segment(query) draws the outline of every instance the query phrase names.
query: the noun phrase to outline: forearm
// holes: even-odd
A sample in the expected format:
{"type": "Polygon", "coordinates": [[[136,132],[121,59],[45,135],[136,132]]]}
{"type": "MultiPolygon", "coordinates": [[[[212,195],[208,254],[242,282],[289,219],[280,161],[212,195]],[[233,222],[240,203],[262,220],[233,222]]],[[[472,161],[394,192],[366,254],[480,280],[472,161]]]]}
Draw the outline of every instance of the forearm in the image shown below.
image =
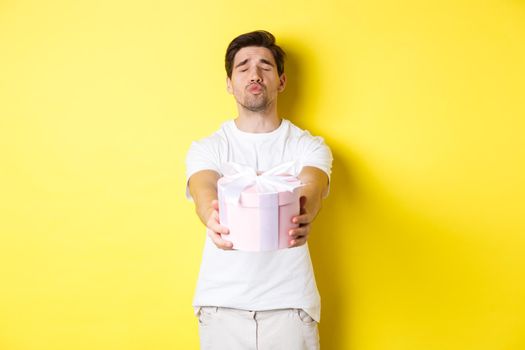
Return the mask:
{"type": "Polygon", "coordinates": [[[328,177],[325,172],[315,167],[306,166],[302,170],[298,177],[304,185],[301,189],[301,195],[306,197],[304,208],[311,216],[310,222],[316,217],[322,206],[322,200],[328,188],[328,177]]]}
{"type": "Polygon", "coordinates": [[[212,205],[212,201],[217,199],[217,181],[219,176],[216,172],[209,170],[204,170],[195,174],[190,178],[189,185],[190,192],[195,204],[195,210],[201,222],[206,225],[210,214],[213,210],[212,205]]]}
{"type": "Polygon", "coordinates": [[[205,190],[201,190],[198,196],[196,203],[195,210],[198,216],[202,223],[206,225],[209,218],[210,213],[213,209],[211,204],[214,199],[217,199],[217,193],[215,189],[215,191],[205,190]]]}

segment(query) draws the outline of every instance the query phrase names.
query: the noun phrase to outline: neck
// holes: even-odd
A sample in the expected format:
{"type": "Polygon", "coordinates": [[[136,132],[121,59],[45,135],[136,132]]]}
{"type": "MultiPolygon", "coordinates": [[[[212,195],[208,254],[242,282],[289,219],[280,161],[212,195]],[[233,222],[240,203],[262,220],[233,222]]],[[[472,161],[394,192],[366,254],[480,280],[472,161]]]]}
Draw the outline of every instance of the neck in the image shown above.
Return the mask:
{"type": "Polygon", "coordinates": [[[238,129],[245,132],[254,133],[265,133],[270,132],[276,129],[280,126],[282,118],[278,116],[276,108],[268,111],[257,112],[253,112],[243,108],[239,110],[239,115],[234,121],[238,129]]]}

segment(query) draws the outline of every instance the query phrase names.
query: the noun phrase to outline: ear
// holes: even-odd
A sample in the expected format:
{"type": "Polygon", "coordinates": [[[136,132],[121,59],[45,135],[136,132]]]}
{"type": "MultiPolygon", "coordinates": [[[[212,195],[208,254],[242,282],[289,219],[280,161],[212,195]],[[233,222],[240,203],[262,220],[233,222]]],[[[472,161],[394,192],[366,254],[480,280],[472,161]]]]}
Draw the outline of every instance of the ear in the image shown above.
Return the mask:
{"type": "Polygon", "coordinates": [[[229,94],[233,94],[233,91],[231,79],[227,76],[226,79],[227,90],[229,94]]]}
{"type": "Polygon", "coordinates": [[[284,72],[283,72],[279,78],[280,82],[278,89],[279,92],[282,92],[285,88],[287,80],[287,78],[284,72]]]}

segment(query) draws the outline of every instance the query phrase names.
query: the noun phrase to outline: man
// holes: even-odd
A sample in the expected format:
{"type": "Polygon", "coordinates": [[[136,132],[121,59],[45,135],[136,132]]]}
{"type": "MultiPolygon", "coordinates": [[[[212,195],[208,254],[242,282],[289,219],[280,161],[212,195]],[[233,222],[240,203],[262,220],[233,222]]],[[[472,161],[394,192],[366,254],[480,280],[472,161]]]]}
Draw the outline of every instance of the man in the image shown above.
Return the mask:
{"type": "Polygon", "coordinates": [[[238,109],[238,118],[224,122],[219,130],[210,136],[192,143],[187,155],[187,197],[195,202],[196,213],[207,228],[207,236],[193,305],[199,320],[200,345],[202,349],[319,349],[318,324],[320,317],[320,301],[307,244],[311,224],[321,207],[321,201],[328,195],[332,155],[323,139],[297,127],[288,120],[279,117],[277,111],[277,96],[285,89],[284,51],[276,45],[274,35],[265,31],[255,31],[238,36],[228,46],[225,59],[227,91],[234,96],[238,109]],[[300,226],[290,231],[290,248],[268,252],[250,252],[234,250],[228,239],[228,229],[220,224],[217,197],[217,181],[221,176],[220,163],[231,161],[251,166],[259,173],[289,160],[296,160],[297,165],[293,172],[305,185],[301,190],[301,214],[291,219],[300,226]]]}

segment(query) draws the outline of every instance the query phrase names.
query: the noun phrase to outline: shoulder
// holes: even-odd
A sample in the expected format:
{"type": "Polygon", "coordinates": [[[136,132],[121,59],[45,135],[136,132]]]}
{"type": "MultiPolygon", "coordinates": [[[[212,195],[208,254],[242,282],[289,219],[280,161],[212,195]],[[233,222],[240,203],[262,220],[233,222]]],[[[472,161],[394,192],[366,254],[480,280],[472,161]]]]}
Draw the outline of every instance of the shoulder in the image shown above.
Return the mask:
{"type": "Polygon", "coordinates": [[[318,146],[322,145],[328,147],[325,142],[324,138],[321,136],[314,135],[308,130],[302,128],[287,120],[288,124],[289,134],[290,138],[296,141],[299,146],[307,147],[316,145],[318,146]]]}
{"type": "Polygon", "coordinates": [[[226,136],[224,128],[227,122],[224,122],[218,130],[209,135],[191,142],[186,154],[186,174],[188,179],[195,173],[201,170],[213,170],[220,173],[220,165],[223,158],[224,151],[227,149],[226,136]]]}
{"type": "Polygon", "coordinates": [[[316,167],[324,171],[328,176],[330,178],[333,156],[329,147],[325,142],[324,137],[313,135],[307,130],[299,127],[290,122],[289,131],[291,138],[291,145],[293,145],[296,156],[299,162],[299,171],[305,166],[311,166],[316,167]]]}

